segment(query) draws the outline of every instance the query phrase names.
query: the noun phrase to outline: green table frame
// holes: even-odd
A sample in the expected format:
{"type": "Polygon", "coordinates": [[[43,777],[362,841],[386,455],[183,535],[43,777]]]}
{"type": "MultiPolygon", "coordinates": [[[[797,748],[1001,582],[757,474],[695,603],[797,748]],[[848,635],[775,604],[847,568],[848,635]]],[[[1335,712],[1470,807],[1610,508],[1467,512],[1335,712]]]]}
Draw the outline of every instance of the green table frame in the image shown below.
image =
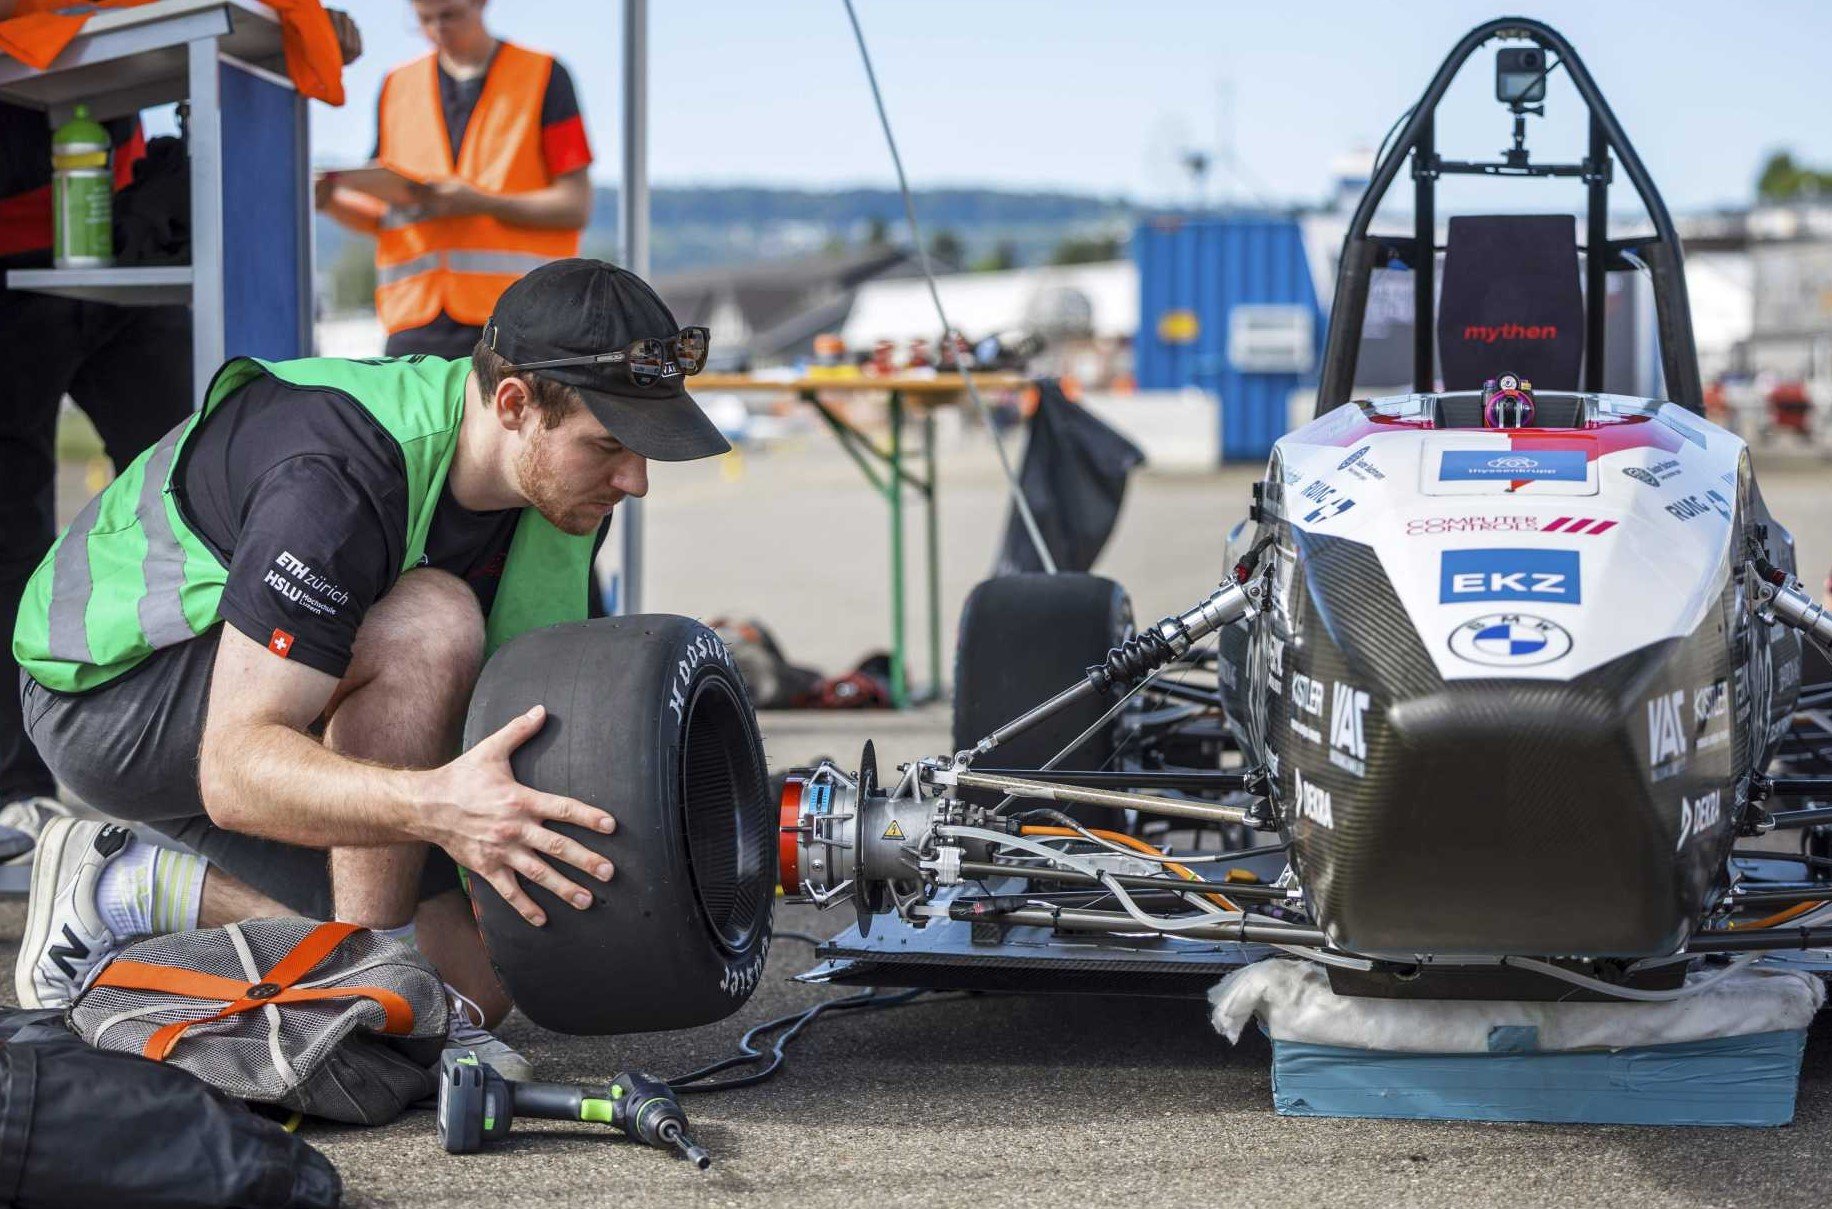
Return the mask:
{"type": "MultiPolygon", "coordinates": [[[[939,486],[936,409],[955,404],[966,394],[966,382],[959,374],[945,373],[935,377],[758,379],[747,375],[706,374],[694,379],[696,390],[789,394],[811,406],[888,508],[890,554],[891,694],[893,705],[900,709],[943,697],[940,561],[941,553],[937,500],[939,486]],[[907,493],[913,491],[924,520],[924,583],[927,611],[929,683],[923,692],[912,691],[905,557],[909,538],[907,493]],[[848,419],[833,403],[836,395],[888,396],[888,433],[885,442],[873,438],[848,419]],[[920,450],[912,450],[909,441],[912,428],[920,429],[920,450]]],[[[982,394],[1004,393],[1028,386],[1028,379],[1010,373],[983,373],[972,378],[982,394]]]]}
{"type": "Polygon", "coordinates": [[[816,389],[801,391],[801,398],[816,410],[844,450],[889,507],[891,626],[890,680],[893,706],[899,709],[943,697],[940,597],[940,548],[937,503],[936,409],[932,403],[917,406],[921,436],[920,474],[908,468],[905,438],[909,408],[903,390],[890,390],[888,447],[882,447],[820,398],[816,389]],[[919,498],[925,525],[925,571],[929,656],[929,687],[919,695],[910,690],[905,554],[906,541],[905,488],[913,490],[919,498]]]}

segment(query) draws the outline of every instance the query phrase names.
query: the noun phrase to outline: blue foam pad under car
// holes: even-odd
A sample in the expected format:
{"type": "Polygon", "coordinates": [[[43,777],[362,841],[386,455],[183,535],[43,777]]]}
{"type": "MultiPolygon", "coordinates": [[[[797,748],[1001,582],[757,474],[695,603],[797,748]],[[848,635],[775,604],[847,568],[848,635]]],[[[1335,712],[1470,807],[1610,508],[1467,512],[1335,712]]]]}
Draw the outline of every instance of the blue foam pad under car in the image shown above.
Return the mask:
{"type": "Polygon", "coordinates": [[[1539,1051],[1521,1030],[1497,1029],[1489,1053],[1431,1054],[1393,1052],[1274,1040],[1272,1071],[1275,1109],[1280,1115],[1605,1124],[1745,1126],[1778,1126],[1792,1121],[1806,1030],[1778,1031],[1700,1041],[1607,1050],[1539,1051]]]}

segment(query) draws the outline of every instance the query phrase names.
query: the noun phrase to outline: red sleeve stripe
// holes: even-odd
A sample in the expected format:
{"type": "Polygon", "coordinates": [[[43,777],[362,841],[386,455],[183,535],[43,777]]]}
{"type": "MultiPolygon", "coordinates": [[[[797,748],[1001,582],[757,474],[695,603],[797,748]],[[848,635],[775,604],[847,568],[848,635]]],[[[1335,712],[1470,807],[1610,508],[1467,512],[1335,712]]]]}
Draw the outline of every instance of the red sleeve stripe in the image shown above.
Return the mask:
{"type": "Polygon", "coordinates": [[[556,177],[588,166],[593,160],[581,115],[576,115],[542,127],[542,145],[544,161],[550,177],[556,177]]]}
{"type": "Polygon", "coordinates": [[[120,190],[132,182],[134,165],[145,157],[146,147],[143,128],[137,121],[132,135],[115,149],[113,163],[113,188],[120,190]]]}
{"type": "Polygon", "coordinates": [[[0,258],[49,250],[53,244],[51,186],[47,184],[36,189],[0,199],[0,258]]]}

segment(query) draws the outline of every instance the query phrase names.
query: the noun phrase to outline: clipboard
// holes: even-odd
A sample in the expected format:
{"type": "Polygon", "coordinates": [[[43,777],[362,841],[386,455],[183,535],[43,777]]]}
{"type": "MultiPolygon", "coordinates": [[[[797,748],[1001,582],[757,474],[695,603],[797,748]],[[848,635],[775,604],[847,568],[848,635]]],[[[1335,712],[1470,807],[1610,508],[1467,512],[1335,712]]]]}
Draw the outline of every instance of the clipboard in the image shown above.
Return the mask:
{"type": "Polygon", "coordinates": [[[416,187],[421,183],[386,166],[373,165],[350,169],[325,171],[321,175],[336,187],[351,189],[375,198],[392,207],[407,208],[417,203],[416,187]]]}

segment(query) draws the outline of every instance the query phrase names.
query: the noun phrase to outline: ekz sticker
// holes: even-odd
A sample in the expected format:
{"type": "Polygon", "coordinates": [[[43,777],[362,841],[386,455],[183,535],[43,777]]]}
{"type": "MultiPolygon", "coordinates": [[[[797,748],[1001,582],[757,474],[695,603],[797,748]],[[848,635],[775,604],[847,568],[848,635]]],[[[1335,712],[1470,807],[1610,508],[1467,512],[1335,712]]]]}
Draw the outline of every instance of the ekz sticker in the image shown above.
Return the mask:
{"type": "Polygon", "coordinates": [[[1440,578],[1440,604],[1493,601],[1520,601],[1573,605],[1581,603],[1580,555],[1570,550],[1485,548],[1443,551],[1440,578]]]}

